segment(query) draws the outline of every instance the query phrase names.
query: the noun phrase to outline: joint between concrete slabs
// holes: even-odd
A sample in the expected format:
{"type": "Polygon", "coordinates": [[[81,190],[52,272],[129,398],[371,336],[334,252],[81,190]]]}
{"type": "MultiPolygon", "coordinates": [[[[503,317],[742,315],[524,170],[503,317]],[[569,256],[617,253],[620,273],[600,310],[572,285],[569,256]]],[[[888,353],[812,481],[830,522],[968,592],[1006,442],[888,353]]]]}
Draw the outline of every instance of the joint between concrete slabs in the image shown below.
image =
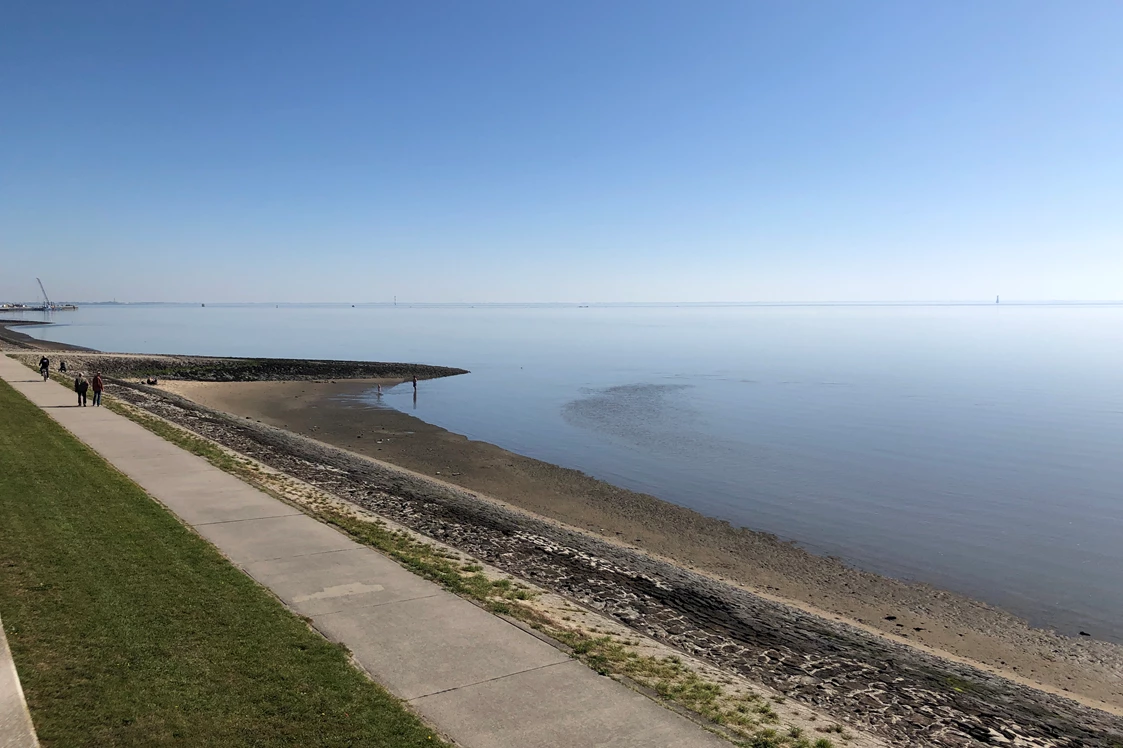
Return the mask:
{"type": "MultiPolygon", "coordinates": [[[[210,522],[200,522],[192,524],[195,527],[199,527],[226,524],[231,524],[241,522],[250,522],[259,520],[272,519],[300,515],[305,514],[297,510],[290,513],[260,517],[256,517],[228,520],[221,520],[210,522]]],[[[340,551],[325,551],[319,553],[325,553],[338,552],[340,551]]],[[[317,555],[315,554],[301,554],[304,555],[317,555]]]]}
{"type": "MultiPolygon", "coordinates": [[[[380,603],[375,603],[368,605],[358,605],[331,611],[315,613],[315,616],[310,616],[314,621],[316,616],[324,616],[333,615],[345,612],[358,611],[395,605],[439,596],[442,592],[438,591],[430,595],[423,595],[415,597],[389,601],[380,603]]],[[[303,615],[299,611],[295,611],[297,615],[303,615]]],[[[285,604],[291,608],[292,606],[285,604]]]]}
{"type": "MultiPolygon", "coordinates": [[[[359,548],[364,548],[364,546],[357,546],[357,548],[345,548],[290,555],[256,559],[249,561],[238,561],[231,559],[236,565],[241,566],[244,564],[286,560],[291,559],[313,556],[319,556],[334,553],[350,552],[359,548]]],[[[283,516],[296,516],[294,515],[280,515],[283,516]]],[[[213,541],[207,540],[213,545],[213,541]]],[[[216,524],[226,524],[224,523],[213,523],[216,524]]]]}
{"type": "Polygon", "coordinates": [[[529,673],[568,664],[573,660],[566,660],[559,662],[551,663],[478,681],[471,683],[446,689],[439,690],[406,699],[408,703],[415,703],[423,699],[453,692],[461,691],[486,684],[504,680],[529,673]]]}

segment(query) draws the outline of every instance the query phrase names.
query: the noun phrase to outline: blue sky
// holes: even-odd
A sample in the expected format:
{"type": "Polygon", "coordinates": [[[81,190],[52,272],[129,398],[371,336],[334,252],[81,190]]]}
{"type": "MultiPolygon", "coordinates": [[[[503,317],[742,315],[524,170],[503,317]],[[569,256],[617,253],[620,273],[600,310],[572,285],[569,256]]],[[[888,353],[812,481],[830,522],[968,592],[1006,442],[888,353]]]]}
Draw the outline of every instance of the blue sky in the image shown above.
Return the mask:
{"type": "Polygon", "coordinates": [[[931,300],[985,299],[1123,299],[1123,7],[1118,2],[567,2],[288,3],[244,2],[7,3],[0,29],[0,299],[31,299],[39,275],[56,298],[245,301],[608,301],[931,300]]]}

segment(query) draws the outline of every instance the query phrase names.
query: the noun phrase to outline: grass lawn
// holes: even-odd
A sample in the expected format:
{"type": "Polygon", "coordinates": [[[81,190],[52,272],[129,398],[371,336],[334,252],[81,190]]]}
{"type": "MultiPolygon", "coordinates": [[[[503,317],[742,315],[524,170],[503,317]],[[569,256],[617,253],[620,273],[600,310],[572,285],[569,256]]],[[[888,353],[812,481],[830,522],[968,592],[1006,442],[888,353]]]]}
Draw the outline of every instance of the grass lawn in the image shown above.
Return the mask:
{"type": "Polygon", "coordinates": [[[151,746],[434,746],[442,743],[393,697],[353,668],[342,649],[325,641],[126,478],[113,469],[4,382],[0,383],[0,611],[38,734],[44,745],[151,746]]]}

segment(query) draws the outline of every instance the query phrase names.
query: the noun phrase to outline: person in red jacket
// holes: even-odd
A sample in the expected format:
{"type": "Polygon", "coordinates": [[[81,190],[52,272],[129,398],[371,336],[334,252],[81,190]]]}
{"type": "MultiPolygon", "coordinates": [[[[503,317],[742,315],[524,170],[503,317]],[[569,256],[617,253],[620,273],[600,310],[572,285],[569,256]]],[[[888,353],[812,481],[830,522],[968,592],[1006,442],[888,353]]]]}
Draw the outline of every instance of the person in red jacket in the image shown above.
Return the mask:
{"type": "Polygon", "coordinates": [[[101,394],[104,388],[104,384],[100,374],[100,372],[96,372],[93,381],[92,379],[93,401],[93,406],[100,406],[101,394]]]}

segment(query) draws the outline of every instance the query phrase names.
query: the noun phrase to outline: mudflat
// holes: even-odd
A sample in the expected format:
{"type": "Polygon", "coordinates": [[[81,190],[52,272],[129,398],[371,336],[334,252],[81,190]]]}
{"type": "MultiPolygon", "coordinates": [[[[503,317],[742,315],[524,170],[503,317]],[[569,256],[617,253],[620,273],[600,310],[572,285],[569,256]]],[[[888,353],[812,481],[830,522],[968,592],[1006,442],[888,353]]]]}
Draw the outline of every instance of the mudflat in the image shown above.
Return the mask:
{"type": "Polygon", "coordinates": [[[1117,714],[1123,712],[1123,648],[1088,638],[1075,639],[1031,627],[1011,614],[975,600],[924,585],[907,583],[854,569],[835,559],[816,556],[771,535],[733,526],[648,495],[622,489],[573,470],[514,454],[491,444],[471,440],[392,409],[371,407],[356,398],[379,383],[386,387],[400,384],[399,378],[323,381],[212,382],[166,381],[159,387],[205,406],[290,431],[445,482],[593,534],[831,620],[839,620],[950,659],[968,661],[1011,680],[1070,697],[1117,714]]]}

